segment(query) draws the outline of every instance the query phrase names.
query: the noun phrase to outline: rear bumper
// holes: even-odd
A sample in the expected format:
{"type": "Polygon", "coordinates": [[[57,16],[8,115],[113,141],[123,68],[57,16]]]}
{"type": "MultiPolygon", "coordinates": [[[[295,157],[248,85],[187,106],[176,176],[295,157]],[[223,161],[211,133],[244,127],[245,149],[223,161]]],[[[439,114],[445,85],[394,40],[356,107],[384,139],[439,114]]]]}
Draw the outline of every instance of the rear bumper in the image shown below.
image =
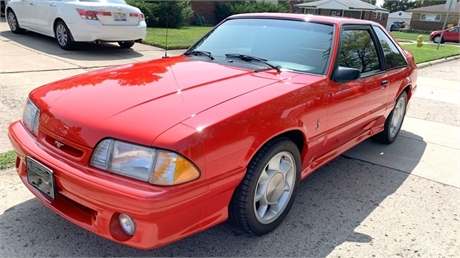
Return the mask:
{"type": "Polygon", "coordinates": [[[202,230],[200,226],[200,219],[207,197],[207,185],[203,182],[182,185],[175,187],[158,187],[133,180],[110,175],[93,169],[89,167],[64,161],[53,154],[43,150],[35,139],[23,126],[20,122],[15,122],[9,126],[9,137],[13,147],[18,156],[17,171],[24,184],[42,203],[61,216],[77,225],[94,233],[110,240],[141,249],[150,249],[170,243],[202,230]],[[32,157],[54,171],[56,191],[54,201],[28,183],[25,159],[26,155],[32,157]],[[132,236],[128,236],[122,231],[117,218],[120,213],[126,214],[135,219],[137,227],[136,233],[132,236]]]}
{"type": "Polygon", "coordinates": [[[98,21],[80,19],[76,22],[68,25],[74,39],[74,41],[81,42],[91,42],[96,40],[113,42],[118,41],[137,41],[144,40],[147,32],[146,27],[145,21],[140,22],[137,26],[104,26],[98,21]]]}

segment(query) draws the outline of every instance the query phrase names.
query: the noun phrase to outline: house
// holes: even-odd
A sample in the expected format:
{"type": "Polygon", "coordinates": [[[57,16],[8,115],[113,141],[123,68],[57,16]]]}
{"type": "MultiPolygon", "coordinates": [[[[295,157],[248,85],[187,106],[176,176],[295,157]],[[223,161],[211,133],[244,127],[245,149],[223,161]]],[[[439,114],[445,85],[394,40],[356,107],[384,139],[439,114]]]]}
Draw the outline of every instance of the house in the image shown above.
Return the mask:
{"type": "Polygon", "coordinates": [[[388,30],[390,30],[391,26],[393,23],[394,22],[404,22],[406,26],[406,27],[410,27],[411,17],[412,17],[412,13],[402,11],[398,11],[396,12],[390,13],[388,17],[388,20],[386,28],[388,30]]]}
{"type": "MultiPolygon", "coordinates": [[[[408,12],[412,12],[412,16],[410,24],[412,29],[432,31],[435,30],[441,30],[443,26],[447,14],[446,3],[442,4],[406,10],[408,12]]],[[[454,8],[450,10],[447,22],[447,25],[451,24],[454,25],[460,25],[460,3],[457,2],[454,8]]]]}
{"type": "Polygon", "coordinates": [[[312,14],[328,16],[336,16],[353,18],[367,20],[371,20],[379,23],[386,28],[389,12],[387,9],[381,8],[363,1],[357,0],[321,0],[310,2],[297,4],[294,6],[298,8],[297,12],[300,13],[312,14]]]}

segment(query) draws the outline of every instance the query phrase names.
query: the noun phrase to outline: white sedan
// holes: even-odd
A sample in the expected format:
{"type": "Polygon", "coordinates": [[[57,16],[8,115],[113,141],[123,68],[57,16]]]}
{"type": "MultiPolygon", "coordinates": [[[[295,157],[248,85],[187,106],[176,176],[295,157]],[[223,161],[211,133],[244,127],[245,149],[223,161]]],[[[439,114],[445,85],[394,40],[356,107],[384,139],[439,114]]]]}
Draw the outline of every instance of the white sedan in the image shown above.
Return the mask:
{"type": "Polygon", "coordinates": [[[138,8],[129,5],[123,0],[9,0],[6,7],[6,14],[8,23],[10,28],[13,33],[21,33],[28,30],[56,38],[60,47],[67,50],[72,48],[75,42],[117,42],[123,48],[129,48],[133,46],[135,42],[140,42],[146,37],[146,25],[144,15],[138,8]]]}

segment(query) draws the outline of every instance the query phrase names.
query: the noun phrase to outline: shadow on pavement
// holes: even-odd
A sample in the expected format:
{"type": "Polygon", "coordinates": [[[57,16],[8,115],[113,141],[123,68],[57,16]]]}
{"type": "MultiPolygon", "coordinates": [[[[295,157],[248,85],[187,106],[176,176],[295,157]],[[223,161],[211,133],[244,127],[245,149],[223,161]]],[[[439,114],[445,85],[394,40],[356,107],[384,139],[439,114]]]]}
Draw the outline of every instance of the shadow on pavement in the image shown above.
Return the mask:
{"type": "MultiPolygon", "coordinates": [[[[10,257],[15,256],[137,256],[298,256],[307,257],[325,257],[344,242],[370,243],[374,236],[355,232],[355,228],[364,223],[366,218],[388,197],[400,187],[410,174],[405,172],[354,158],[340,156],[324,166],[301,183],[296,201],[285,221],[273,233],[260,237],[250,237],[234,228],[227,223],[223,223],[198,234],[191,236],[180,241],[154,250],[146,251],[134,249],[106,240],[76,226],[60,217],[44,206],[36,199],[29,200],[13,207],[0,216],[0,256],[10,257]]],[[[420,136],[405,132],[404,133],[417,141],[412,141],[412,149],[418,150],[410,154],[413,159],[420,161],[427,145],[420,136]]],[[[383,145],[366,141],[369,151],[377,150],[383,145]]],[[[414,169],[418,162],[413,162],[409,164],[414,169]]]]}

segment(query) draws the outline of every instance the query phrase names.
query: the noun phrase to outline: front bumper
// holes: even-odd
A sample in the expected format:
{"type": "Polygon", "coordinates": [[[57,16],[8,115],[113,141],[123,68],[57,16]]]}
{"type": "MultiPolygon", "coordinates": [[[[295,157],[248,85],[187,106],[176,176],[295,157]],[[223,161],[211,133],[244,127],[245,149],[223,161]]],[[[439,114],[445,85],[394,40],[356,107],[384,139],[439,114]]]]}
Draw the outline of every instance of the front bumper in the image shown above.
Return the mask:
{"type": "Polygon", "coordinates": [[[203,182],[198,182],[172,187],[159,187],[109,174],[87,166],[70,162],[41,147],[41,143],[34,138],[24,127],[20,121],[10,124],[9,135],[12,145],[18,156],[17,171],[24,184],[41,202],[61,216],[81,227],[110,240],[141,249],[150,249],[170,243],[202,230],[200,226],[200,219],[204,204],[207,199],[207,185],[203,182]],[[25,156],[30,156],[54,171],[56,191],[54,201],[28,183],[25,160],[25,156]],[[128,236],[122,231],[118,222],[119,213],[127,214],[136,220],[137,230],[133,236],[128,236]]]}
{"type": "Polygon", "coordinates": [[[102,25],[99,21],[95,20],[89,20],[81,19],[74,23],[69,23],[68,26],[72,34],[74,41],[81,42],[90,42],[98,40],[103,41],[111,42],[122,41],[133,41],[144,40],[146,36],[147,30],[145,21],[140,22],[137,26],[106,26],[102,25]]]}

